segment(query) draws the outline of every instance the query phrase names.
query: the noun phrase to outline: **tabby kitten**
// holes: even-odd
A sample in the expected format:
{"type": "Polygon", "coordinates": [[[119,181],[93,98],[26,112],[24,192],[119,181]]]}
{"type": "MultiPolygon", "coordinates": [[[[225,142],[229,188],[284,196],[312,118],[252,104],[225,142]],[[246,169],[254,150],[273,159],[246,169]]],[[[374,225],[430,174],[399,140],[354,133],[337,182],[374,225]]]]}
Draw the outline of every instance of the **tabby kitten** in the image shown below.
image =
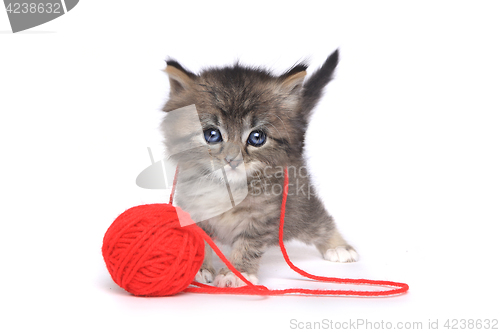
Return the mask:
{"type": "MultiPolygon", "coordinates": [[[[325,259],[338,262],[352,262],[357,260],[358,254],[342,237],[311,184],[303,155],[305,134],[311,112],[321,96],[323,89],[331,79],[338,62],[338,50],[328,57],[324,64],[305,81],[307,65],[299,63],[278,77],[261,68],[246,67],[239,64],[221,68],[209,68],[198,74],[190,72],[174,60],[168,60],[166,71],[169,75],[170,97],[163,109],[167,114],[161,126],[167,151],[180,170],[176,192],[176,204],[189,213],[208,234],[218,241],[233,246],[229,261],[253,283],[257,283],[257,273],[260,259],[267,248],[278,244],[278,229],[285,167],[289,170],[289,189],[284,230],[284,240],[296,239],[316,246],[325,259]]],[[[199,282],[212,283],[220,287],[237,287],[245,284],[227,269],[222,269],[217,276],[211,262],[211,250],[207,247],[205,260],[196,278],[199,282]]]]}

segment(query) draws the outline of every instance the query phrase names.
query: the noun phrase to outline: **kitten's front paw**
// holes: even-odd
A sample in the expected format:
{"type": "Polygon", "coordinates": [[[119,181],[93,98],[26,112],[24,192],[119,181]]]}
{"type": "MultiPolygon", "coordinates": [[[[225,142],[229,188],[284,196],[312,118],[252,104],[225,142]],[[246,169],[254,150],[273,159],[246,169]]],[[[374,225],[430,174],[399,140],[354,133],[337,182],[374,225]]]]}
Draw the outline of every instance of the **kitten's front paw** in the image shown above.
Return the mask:
{"type": "Polygon", "coordinates": [[[213,282],[214,278],[213,279],[213,274],[210,270],[202,268],[202,269],[199,270],[195,277],[195,281],[206,284],[209,283],[213,282]]]}
{"type": "Polygon", "coordinates": [[[329,249],[325,252],[324,257],[327,260],[334,262],[346,263],[350,262],[354,262],[358,261],[359,257],[358,253],[352,248],[350,247],[338,246],[338,247],[331,249],[329,249]]]}
{"type": "MultiPolygon", "coordinates": [[[[224,288],[227,287],[238,287],[245,286],[246,284],[232,272],[229,272],[224,274],[220,274],[215,277],[214,284],[215,286],[224,288]]],[[[241,274],[249,281],[253,284],[257,284],[258,282],[256,275],[244,273],[241,274]]]]}

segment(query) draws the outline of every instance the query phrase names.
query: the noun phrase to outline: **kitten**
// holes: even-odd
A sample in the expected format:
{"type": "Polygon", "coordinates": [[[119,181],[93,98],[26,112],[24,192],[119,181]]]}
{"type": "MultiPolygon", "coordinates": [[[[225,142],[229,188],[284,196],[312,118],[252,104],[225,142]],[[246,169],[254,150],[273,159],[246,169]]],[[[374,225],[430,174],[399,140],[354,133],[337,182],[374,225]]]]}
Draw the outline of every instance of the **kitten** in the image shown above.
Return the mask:
{"type": "MultiPolygon", "coordinates": [[[[307,65],[299,63],[278,77],[263,69],[236,65],[220,68],[209,68],[197,75],[189,71],[174,60],[168,60],[166,71],[169,76],[170,88],[169,99],[163,109],[167,113],[161,127],[165,138],[165,145],[173,160],[179,167],[179,177],[176,192],[176,204],[189,213],[208,234],[218,241],[233,247],[229,258],[233,265],[253,283],[257,283],[257,275],[260,259],[267,248],[278,244],[278,230],[284,177],[283,170],[288,166],[290,183],[284,230],[284,240],[296,239],[316,246],[325,259],[338,262],[352,262],[357,260],[358,254],[342,237],[311,184],[303,155],[305,134],[311,112],[321,96],[323,89],[331,79],[338,62],[338,50],[330,55],[322,66],[305,81],[307,65]],[[189,105],[194,106],[198,117],[189,116],[189,105]]],[[[236,287],[245,284],[227,269],[222,269],[216,277],[211,261],[211,250],[207,247],[205,261],[196,278],[199,282],[210,283],[223,287],[236,287]]]]}

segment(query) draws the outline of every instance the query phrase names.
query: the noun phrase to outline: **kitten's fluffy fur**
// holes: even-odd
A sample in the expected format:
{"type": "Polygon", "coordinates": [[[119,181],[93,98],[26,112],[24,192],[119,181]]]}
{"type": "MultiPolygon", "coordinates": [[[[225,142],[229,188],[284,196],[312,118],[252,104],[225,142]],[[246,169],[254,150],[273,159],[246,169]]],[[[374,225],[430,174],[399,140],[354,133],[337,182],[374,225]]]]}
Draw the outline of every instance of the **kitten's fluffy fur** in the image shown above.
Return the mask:
{"type": "MultiPolygon", "coordinates": [[[[297,65],[278,77],[263,69],[237,65],[220,68],[210,68],[197,75],[187,70],[176,61],[168,60],[166,69],[170,82],[170,97],[163,110],[167,113],[162,127],[168,152],[180,152],[182,145],[195,143],[196,148],[170,156],[180,167],[179,180],[176,195],[176,204],[190,213],[200,226],[218,241],[232,246],[231,263],[255,283],[260,259],[267,247],[277,244],[280,207],[282,198],[283,168],[288,167],[290,171],[290,192],[286,206],[286,215],[284,233],[284,240],[297,239],[316,246],[326,260],[348,262],[357,260],[357,253],[339,234],[332,218],[325,209],[311,185],[303,155],[305,133],[312,110],[321,96],[323,89],[331,79],[338,62],[338,50],[328,57],[324,64],[304,82],[307,67],[304,63],[297,65]],[[195,104],[203,130],[212,129],[219,130],[223,141],[209,144],[203,135],[196,131],[196,126],[168,116],[170,111],[195,104]],[[234,199],[239,196],[239,204],[216,216],[209,215],[227,197],[227,186],[225,179],[229,181],[234,199]],[[266,135],[265,143],[258,147],[249,144],[248,137],[253,130],[259,130],[266,135]],[[225,178],[209,176],[215,165],[225,171],[225,178]]],[[[197,277],[200,282],[212,282],[215,275],[211,262],[211,253],[207,251],[205,261],[197,277]]],[[[243,283],[227,270],[222,270],[214,280],[217,286],[238,286],[243,283]]]]}

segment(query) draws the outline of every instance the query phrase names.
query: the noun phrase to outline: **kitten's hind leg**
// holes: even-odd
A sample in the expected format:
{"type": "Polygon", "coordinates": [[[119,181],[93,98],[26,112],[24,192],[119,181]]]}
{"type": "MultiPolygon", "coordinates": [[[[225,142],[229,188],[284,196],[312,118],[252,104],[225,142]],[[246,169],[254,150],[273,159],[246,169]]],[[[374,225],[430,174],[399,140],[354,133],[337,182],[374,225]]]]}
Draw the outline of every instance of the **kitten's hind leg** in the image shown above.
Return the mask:
{"type": "Polygon", "coordinates": [[[354,262],[358,261],[359,256],[355,249],[347,243],[339,232],[335,226],[332,231],[330,237],[326,239],[322,239],[318,240],[315,244],[318,249],[321,253],[325,259],[334,262],[339,262],[343,263],[354,262]]]}
{"type": "Polygon", "coordinates": [[[204,261],[200,269],[196,275],[194,280],[200,283],[210,283],[214,282],[215,270],[212,264],[212,260],[213,252],[210,246],[205,241],[205,254],[204,261]]]}

